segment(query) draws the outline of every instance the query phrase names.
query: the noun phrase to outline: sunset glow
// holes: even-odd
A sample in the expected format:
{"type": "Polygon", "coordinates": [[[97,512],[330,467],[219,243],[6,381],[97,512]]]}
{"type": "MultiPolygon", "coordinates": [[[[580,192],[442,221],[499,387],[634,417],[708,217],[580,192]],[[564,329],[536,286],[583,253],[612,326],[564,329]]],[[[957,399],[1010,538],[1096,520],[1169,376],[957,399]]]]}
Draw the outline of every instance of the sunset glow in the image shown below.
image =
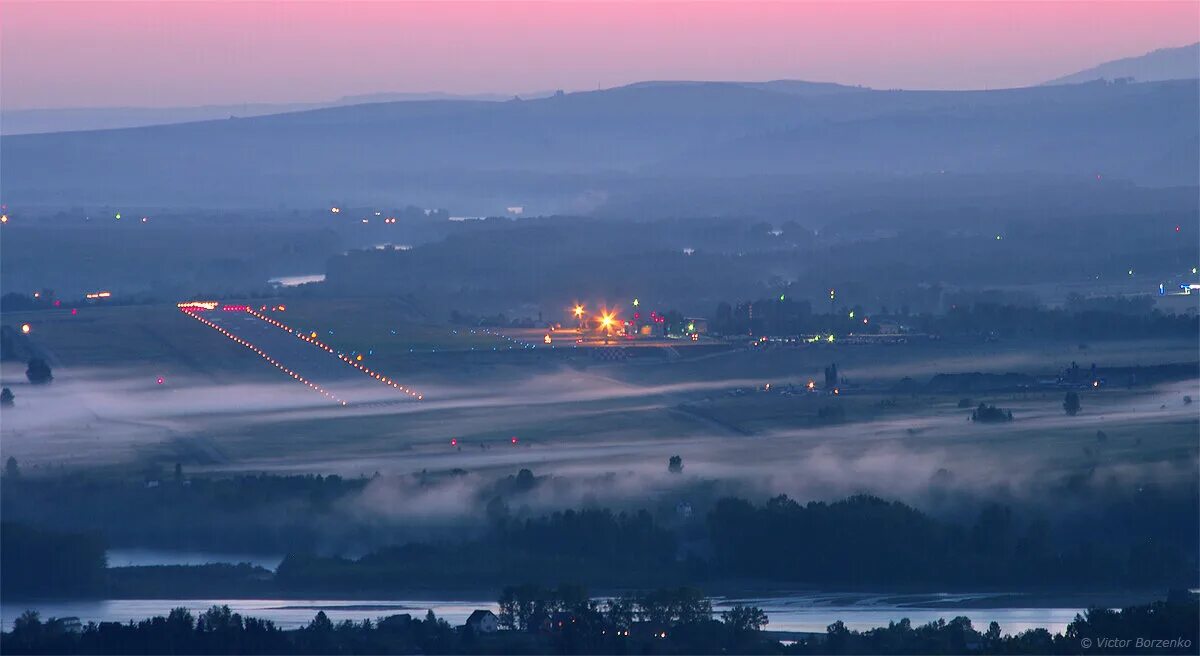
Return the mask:
{"type": "Polygon", "coordinates": [[[7,3],[3,8],[4,107],[139,106],[327,100],[349,94],[384,92],[516,93],[559,89],[586,90],[651,79],[801,79],[888,88],[989,88],[1035,84],[1102,61],[1200,40],[1200,4],[1192,2],[1001,3],[894,2],[806,3],[595,3],[591,2],[313,3],[202,2],[196,3],[62,3],[7,3]]]}

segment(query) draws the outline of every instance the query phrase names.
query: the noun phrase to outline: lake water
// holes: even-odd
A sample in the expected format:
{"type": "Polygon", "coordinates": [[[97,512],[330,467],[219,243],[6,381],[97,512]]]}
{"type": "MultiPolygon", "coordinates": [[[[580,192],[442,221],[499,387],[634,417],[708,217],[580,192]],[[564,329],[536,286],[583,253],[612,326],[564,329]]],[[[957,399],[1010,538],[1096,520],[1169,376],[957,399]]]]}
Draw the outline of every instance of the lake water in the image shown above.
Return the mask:
{"type": "MultiPolygon", "coordinates": [[[[775,596],[716,598],[713,605],[718,612],[738,603],[760,606],[768,614],[770,630],[824,632],[829,624],[841,619],[851,629],[864,630],[907,618],[916,626],[940,618],[948,620],[960,614],[969,617],[977,629],[985,631],[989,622],[997,621],[1005,633],[1013,634],[1032,628],[1042,628],[1060,633],[1082,608],[1029,608],[1020,606],[1020,596],[1013,596],[1013,606],[994,608],[955,607],[955,603],[967,603],[986,595],[948,594],[909,595],[842,595],[827,593],[802,593],[775,596]]],[[[459,625],[475,609],[498,610],[495,601],[416,599],[404,600],[240,599],[142,599],[138,600],[95,600],[0,603],[0,614],[5,630],[10,629],[12,620],[27,608],[39,611],[43,619],[53,616],[77,616],[83,621],[129,621],[165,614],[174,607],[185,607],[197,614],[214,605],[229,605],[234,612],[274,621],[280,628],[295,628],[307,624],[318,611],[324,611],[332,621],[372,619],[403,612],[422,617],[430,609],[452,624],[459,625]]]]}
{"type": "Polygon", "coordinates": [[[321,282],[325,280],[325,274],[313,274],[309,275],[304,275],[282,276],[268,279],[268,283],[274,286],[285,287],[293,287],[308,283],[321,282]]]}

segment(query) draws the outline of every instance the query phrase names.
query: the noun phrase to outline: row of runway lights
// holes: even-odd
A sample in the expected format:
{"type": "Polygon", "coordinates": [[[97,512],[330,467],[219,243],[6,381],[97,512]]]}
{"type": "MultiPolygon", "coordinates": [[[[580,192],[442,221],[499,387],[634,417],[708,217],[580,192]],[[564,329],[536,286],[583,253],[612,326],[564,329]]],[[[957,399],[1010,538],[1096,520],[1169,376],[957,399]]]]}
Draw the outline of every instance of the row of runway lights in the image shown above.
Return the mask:
{"type": "MultiPolygon", "coordinates": [[[[527,349],[537,348],[537,344],[518,339],[486,328],[478,328],[479,332],[495,337],[501,338],[519,346],[522,348],[527,349]]],[[[471,334],[476,334],[476,329],[471,329],[471,334]]]]}
{"type": "Polygon", "coordinates": [[[343,406],[347,405],[346,401],[342,400],[315,383],[306,379],[282,364],[253,344],[236,336],[229,331],[199,315],[205,309],[200,307],[183,307],[179,308],[184,314],[193,318],[209,327],[238,344],[249,349],[280,370],[295,380],[320,393],[331,400],[343,406]]]}
{"type": "MultiPolygon", "coordinates": [[[[450,446],[454,448],[459,448],[461,451],[462,442],[457,438],[452,438],[450,441],[450,446]]],[[[519,446],[520,444],[519,438],[512,436],[508,442],[513,446],[519,446]]],[[[482,448],[491,448],[488,444],[481,442],[478,445],[482,448]]]]}
{"type": "Polygon", "coordinates": [[[355,360],[344,354],[336,352],[333,348],[317,339],[315,331],[308,335],[299,332],[282,323],[251,308],[247,307],[245,311],[251,315],[291,334],[331,354],[335,355],[347,364],[354,367],[373,379],[409,395],[417,400],[423,400],[423,395],[359,363],[362,357],[359,354],[355,360]]]}

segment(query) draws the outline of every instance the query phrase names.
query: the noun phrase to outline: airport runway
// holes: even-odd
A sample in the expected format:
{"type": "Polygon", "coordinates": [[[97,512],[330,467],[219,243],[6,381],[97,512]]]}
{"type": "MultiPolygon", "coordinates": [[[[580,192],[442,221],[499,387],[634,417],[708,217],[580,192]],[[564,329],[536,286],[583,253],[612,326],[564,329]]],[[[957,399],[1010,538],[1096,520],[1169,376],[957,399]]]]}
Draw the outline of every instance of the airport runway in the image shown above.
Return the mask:
{"type": "Polygon", "coordinates": [[[372,371],[368,365],[341,353],[307,335],[301,334],[275,319],[249,310],[216,308],[212,310],[187,310],[201,325],[210,329],[218,336],[234,341],[247,349],[247,356],[261,358],[265,366],[272,366],[280,370],[282,376],[289,377],[323,395],[331,401],[343,405],[375,405],[416,401],[423,398],[417,391],[409,389],[402,381],[394,381],[381,372],[372,371]]]}

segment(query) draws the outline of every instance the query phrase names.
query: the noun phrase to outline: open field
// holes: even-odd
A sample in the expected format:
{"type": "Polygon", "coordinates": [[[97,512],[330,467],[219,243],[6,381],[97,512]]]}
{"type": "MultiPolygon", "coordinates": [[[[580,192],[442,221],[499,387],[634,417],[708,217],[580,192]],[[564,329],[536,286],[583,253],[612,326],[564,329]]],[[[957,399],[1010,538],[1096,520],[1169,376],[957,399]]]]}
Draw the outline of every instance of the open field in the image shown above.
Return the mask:
{"type": "Polygon", "coordinates": [[[215,331],[166,306],[85,308],[75,317],[64,311],[12,314],[5,321],[30,321],[36,343],[52,355],[56,380],[47,387],[25,385],[20,363],[4,363],[3,381],[17,393],[17,407],[4,411],[2,456],[14,455],[28,467],[134,467],[181,462],[191,471],[286,471],[361,475],[456,470],[505,474],[527,466],[540,473],[572,474],[580,483],[546,503],[565,503],[586,497],[637,498],[649,486],[668,490],[696,476],[767,493],[826,498],[865,490],[907,499],[923,497],[935,483],[971,494],[999,490],[1025,495],[1077,475],[1108,475],[1114,480],[1190,484],[1197,463],[1198,405],[1184,405],[1184,396],[1200,399],[1200,380],[1126,389],[1114,386],[1083,394],[1083,412],[1075,418],[1063,415],[1061,391],[1009,392],[970,396],[1014,411],[1015,422],[997,425],[970,424],[956,394],[890,393],[885,384],[909,376],[923,381],[935,373],[970,371],[1052,373],[1074,360],[1108,366],[1194,361],[1194,342],[1095,342],[1082,352],[1077,344],[924,342],[889,346],[828,345],[790,349],[740,350],[622,363],[598,363],[584,354],[552,354],[548,349],[470,352],[457,341],[485,339],[455,335],[452,327],[371,317],[352,331],[370,301],[335,304],[327,320],[292,302],[283,314],[291,324],[336,326],[329,342],[348,352],[385,325],[396,325],[396,338],[366,362],[422,391],[426,400],[397,404],[395,391],[345,366],[333,356],[246,315],[221,319],[231,326],[245,324],[257,340],[279,338],[291,349],[282,361],[298,369],[318,360],[350,375],[337,381],[352,405],[338,408],[215,331]],[[817,394],[787,395],[757,391],[766,383],[801,385],[834,360],[851,385],[840,398],[817,394]],[[817,420],[820,407],[841,404],[846,418],[836,424],[817,420]],[[668,476],[664,464],[675,453],[685,458],[687,477],[668,476]],[[440,351],[404,358],[408,343],[430,345],[440,351]]]}

